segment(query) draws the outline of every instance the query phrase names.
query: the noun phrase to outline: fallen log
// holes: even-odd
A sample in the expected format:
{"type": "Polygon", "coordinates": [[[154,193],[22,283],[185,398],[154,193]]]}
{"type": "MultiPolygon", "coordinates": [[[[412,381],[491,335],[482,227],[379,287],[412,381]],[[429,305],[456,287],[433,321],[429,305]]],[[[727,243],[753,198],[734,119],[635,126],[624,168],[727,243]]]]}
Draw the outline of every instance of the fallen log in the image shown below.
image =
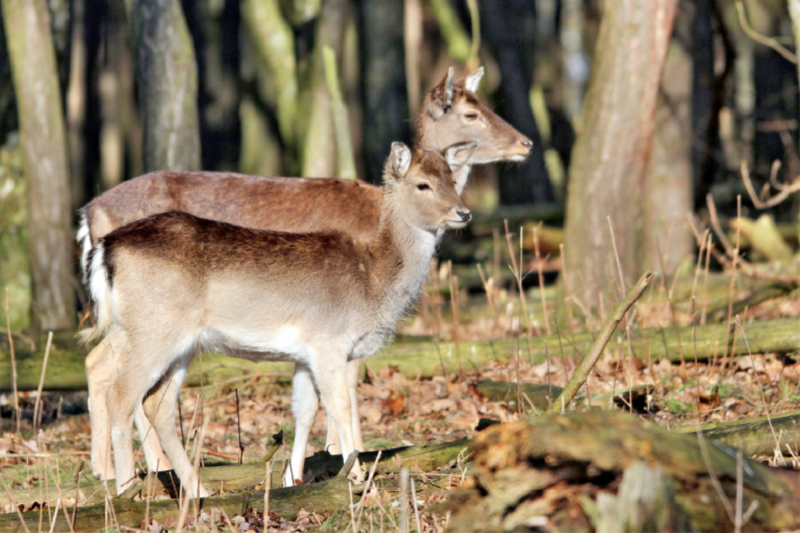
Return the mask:
{"type": "MultiPolygon", "coordinates": [[[[380,473],[399,473],[404,466],[414,471],[430,472],[456,461],[468,447],[471,441],[463,439],[447,443],[401,447],[381,451],[381,459],[376,471],[380,473]]],[[[209,490],[222,492],[250,489],[265,483],[266,465],[262,463],[239,465],[220,465],[199,468],[199,479],[209,490]]],[[[77,499],[80,505],[93,505],[103,502],[106,493],[104,482],[84,476],[79,485],[71,482],[61,483],[60,490],[63,498],[77,499]]],[[[343,463],[341,455],[331,455],[324,451],[307,458],[305,465],[306,472],[312,472],[317,479],[324,479],[334,476],[341,470],[343,463]]],[[[37,487],[26,489],[15,489],[10,491],[14,503],[28,507],[35,503],[52,505],[59,497],[58,487],[50,486],[49,488],[37,487]]],[[[177,493],[177,480],[169,470],[147,479],[142,476],[141,490],[145,493],[169,495],[174,498],[177,493]]],[[[272,465],[271,487],[280,487],[283,483],[282,473],[285,467],[285,461],[279,460],[272,465]]],[[[376,459],[378,451],[369,451],[358,454],[362,464],[371,466],[376,459]]],[[[7,493],[0,490],[0,508],[12,502],[7,493]]],[[[108,483],[108,491],[111,497],[117,496],[114,483],[108,483]]]]}
{"type": "Polygon", "coordinates": [[[720,422],[679,429],[681,433],[694,433],[701,432],[706,438],[715,440],[723,444],[740,449],[748,456],[760,455],[770,457],[778,446],[782,453],[787,453],[786,447],[787,443],[793,451],[800,449],[800,410],[787,413],[771,416],[769,420],[765,417],[743,420],[720,422]]]}
{"type": "Polygon", "coordinates": [[[796,530],[800,525],[800,472],[771,468],[750,459],[723,445],[696,436],[669,431],[629,415],[606,411],[539,417],[531,423],[517,422],[492,426],[477,436],[472,447],[474,469],[465,491],[455,493],[448,502],[430,512],[453,511],[448,531],[513,531],[537,526],[545,530],[611,531],[607,527],[614,519],[627,526],[617,531],[658,530],[732,531],[737,516],[743,516],[741,531],[773,531],[796,530]],[[637,526],[621,513],[631,513],[631,501],[647,508],[644,521],[637,526]],[[661,521],[658,528],[642,526],[651,520],[661,521]],[[659,496],[644,496],[651,490],[659,496]]]}
{"type": "MultiPolygon", "coordinates": [[[[562,346],[564,356],[578,362],[590,351],[597,333],[587,332],[564,337],[553,335],[529,338],[519,344],[506,339],[483,341],[461,341],[459,347],[463,369],[481,368],[491,361],[506,361],[518,355],[525,363],[540,364],[547,358],[560,358],[562,346]]],[[[366,359],[365,363],[372,370],[392,365],[409,378],[428,378],[442,374],[442,365],[448,374],[459,371],[455,342],[398,342],[386,346],[378,355],[366,359]]],[[[631,351],[638,359],[655,361],[666,359],[674,362],[682,359],[679,346],[683,346],[685,360],[694,360],[692,327],[679,328],[680,344],[673,326],[632,331],[631,351]]],[[[55,335],[45,379],[45,390],[67,390],[86,389],[84,363],[87,350],[77,348],[70,334],[55,335]]],[[[748,322],[745,329],[751,353],[785,353],[800,350],[800,329],[795,318],[748,322]]],[[[204,382],[251,376],[255,373],[290,375],[292,367],[289,363],[255,363],[204,353],[202,363],[204,382]]],[[[20,390],[36,390],[40,378],[44,343],[39,343],[36,350],[30,350],[30,343],[16,344],[18,386],[20,390]]],[[[726,324],[712,324],[697,327],[697,358],[702,361],[725,352],[726,324]]],[[[9,352],[0,337],[0,391],[12,390],[9,352]]],[[[199,357],[194,359],[187,376],[187,384],[196,385],[201,381],[199,357]]],[[[624,346],[622,332],[615,331],[606,349],[615,350],[624,346]]],[[[734,355],[747,355],[748,345],[739,339],[734,346],[734,355]]],[[[728,341],[733,344],[733,334],[728,341]]]]}
{"type": "MultiPolygon", "coordinates": [[[[174,499],[148,502],[114,499],[107,509],[105,504],[78,507],[73,524],[68,523],[64,512],[59,511],[53,524],[48,526],[50,531],[64,532],[75,531],[101,531],[107,526],[140,527],[147,513],[152,518],[162,523],[170,518],[177,519],[181,511],[179,501],[174,499]]],[[[346,478],[336,478],[324,482],[270,490],[269,497],[270,511],[289,519],[295,519],[300,509],[320,513],[337,511],[350,503],[349,482],[346,478]]],[[[200,502],[200,509],[224,511],[228,516],[242,514],[251,508],[260,512],[264,511],[264,491],[255,491],[203,498],[200,502]]],[[[0,531],[21,531],[25,529],[17,513],[0,514],[0,531]]],[[[38,531],[40,512],[45,513],[45,523],[49,511],[29,511],[21,514],[29,531],[38,531]]],[[[196,500],[189,502],[189,514],[192,515],[196,500]]],[[[355,485],[353,491],[356,495],[362,490],[355,485]]]]}
{"type": "MultiPolygon", "coordinates": [[[[490,401],[505,403],[509,409],[516,411],[522,410],[518,407],[518,397],[521,397],[526,410],[532,410],[531,405],[539,412],[548,409],[554,400],[564,388],[558,386],[525,382],[492,381],[487,380],[477,382],[475,388],[483,397],[490,401]]],[[[614,394],[613,405],[625,408],[632,403],[635,410],[646,401],[646,396],[653,393],[653,386],[646,384],[627,388],[618,388],[614,394]]],[[[593,394],[590,401],[582,390],[573,400],[575,404],[584,407],[592,407],[607,408],[611,402],[612,393],[593,394]]]]}

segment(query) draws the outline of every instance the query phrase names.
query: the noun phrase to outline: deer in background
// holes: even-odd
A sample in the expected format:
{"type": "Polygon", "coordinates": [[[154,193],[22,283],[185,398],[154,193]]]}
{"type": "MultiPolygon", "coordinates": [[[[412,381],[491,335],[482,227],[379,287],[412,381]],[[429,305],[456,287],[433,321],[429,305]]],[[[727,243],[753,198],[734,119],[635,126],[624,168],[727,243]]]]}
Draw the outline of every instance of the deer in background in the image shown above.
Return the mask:
{"type": "MultiPolygon", "coordinates": [[[[88,281],[98,324],[82,333],[84,340],[105,335],[124,346],[116,360],[117,375],[107,391],[118,495],[135,479],[132,436],[134,412],[141,402],[178,477],[190,497],[207,496],[182,445],[174,424],[176,396],[189,364],[200,348],[255,361],[270,360],[292,361],[309,377],[294,391],[292,405],[297,427],[286,484],[293,484],[293,472],[302,472],[309,431],[320,400],[335,424],[345,457],[356,450],[347,376],[348,362],[373,354],[389,339],[398,320],[419,294],[440,236],[447,229],[464,227],[472,217],[456,190],[453,172],[464,166],[476,149],[476,141],[451,146],[444,153],[410,148],[394,142],[385,167],[383,195],[377,231],[371,239],[359,239],[341,232],[287,233],[248,229],[179,212],[161,213],[122,227],[103,238],[89,253],[88,281]],[[175,382],[166,397],[147,393],[165,382],[175,382]]],[[[350,475],[363,480],[357,460],[350,475]]]]}
{"type": "MultiPolygon", "coordinates": [[[[89,251],[103,237],[119,227],[155,214],[175,210],[248,228],[295,232],[339,230],[360,239],[368,239],[374,236],[381,212],[382,188],[357,181],[329,179],[266,178],[227,173],[162,171],[148,174],[123,183],[91,201],[82,210],[78,239],[82,249],[81,266],[86,281],[89,251]]],[[[466,184],[471,164],[484,164],[500,160],[523,161],[530,152],[531,142],[489,109],[474,93],[484,73],[482,68],[467,76],[461,83],[455,83],[452,69],[427,95],[415,123],[418,147],[439,151],[455,143],[475,140],[479,143],[469,163],[456,171],[456,186],[459,196],[466,184]]],[[[86,362],[89,390],[89,406],[92,429],[92,470],[100,479],[110,479],[115,476],[109,453],[109,421],[104,402],[106,391],[114,375],[114,361],[122,348],[114,336],[109,336],[90,352],[86,362]]],[[[163,454],[143,410],[136,411],[136,424],[142,439],[148,470],[170,469],[171,465],[163,454]]],[[[352,363],[348,375],[357,449],[363,450],[356,395],[358,361],[352,363]]],[[[333,453],[340,451],[334,426],[329,422],[327,449],[333,453]]],[[[298,390],[298,381],[309,380],[301,368],[294,375],[294,390],[298,390]]]]}

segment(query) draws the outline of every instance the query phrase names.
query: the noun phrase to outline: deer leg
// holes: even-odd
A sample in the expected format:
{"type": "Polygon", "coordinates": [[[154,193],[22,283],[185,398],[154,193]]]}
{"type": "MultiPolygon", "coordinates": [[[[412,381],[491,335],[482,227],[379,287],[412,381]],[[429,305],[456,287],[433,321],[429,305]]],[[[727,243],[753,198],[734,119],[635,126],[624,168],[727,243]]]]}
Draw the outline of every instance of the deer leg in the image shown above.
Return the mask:
{"type": "Polygon", "coordinates": [[[135,379],[142,376],[131,376],[131,372],[126,372],[117,378],[107,390],[107,403],[109,418],[111,422],[111,440],[114,452],[114,463],[116,471],[116,486],[117,494],[121,494],[135,478],[134,456],[133,452],[132,431],[134,413],[147,389],[147,383],[143,383],[143,379],[135,379]]]}
{"type": "Polygon", "coordinates": [[[172,392],[173,380],[163,379],[149,394],[143,403],[136,411],[134,418],[135,424],[140,437],[147,466],[148,472],[167,471],[174,468],[162,449],[157,432],[151,423],[151,415],[144,406],[149,398],[155,398],[157,405],[162,405],[170,395],[176,398],[181,386],[177,385],[178,391],[172,392]]]}
{"type": "Polygon", "coordinates": [[[175,406],[180,389],[186,374],[190,359],[183,359],[174,372],[167,374],[156,389],[143,401],[143,407],[148,419],[152,422],[155,432],[154,439],[160,442],[177,475],[190,498],[205,497],[210,494],[199,481],[197,474],[192,461],[187,454],[184,448],[175,426],[175,406]]]}
{"type": "Polygon", "coordinates": [[[93,475],[99,479],[106,480],[115,478],[115,471],[111,456],[110,420],[108,414],[106,403],[107,392],[114,378],[116,358],[124,340],[122,332],[113,332],[103,340],[88,354],[85,365],[87,374],[88,390],[88,407],[90,416],[91,436],[91,465],[93,475]]]}
{"type": "MultiPolygon", "coordinates": [[[[334,420],[342,449],[342,455],[345,460],[355,449],[353,434],[351,407],[347,376],[346,355],[330,353],[324,359],[324,365],[318,360],[314,362],[313,372],[320,399],[328,414],[334,420]]],[[[349,476],[359,481],[363,480],[360,464],[357,459],[349,476]]]]}
{"type": "Polygon", "coordinates": [[[292,410],[295,420],[295,436],[291,454],[290,466],[286,470],[284,477],[284,486],[295,486],[295,480],[302,480],[304,471],[304,463],[309,435],[319,407],[319,400],[310,369],[304,364],[296,363],[293,379],[292,410]]]}
{"type": "Polygon", "coordinates": [[[365,451],[362,434],[358,406],[357,388],[359,379],[360,363],[360,359],[355,359],[347,362],[347,379],[348,389],[351,407],[352,425],[355,449],[359,451],[365,451]]]}
{"type": "MultiPolygon", "coordinates": [[[[360,368],[360,360],[352,360],[347,363],[347,377],[351,406],[352,422],[354,441],[356,449],[360,451],[365,451],[360,423],[360,416],[358,410],[357,388],[360,368]]],[[[332,418],[328,417],[327,428],[326,449],[331,455],[341,454],[341,447],[337,430],[332,418]]]]}

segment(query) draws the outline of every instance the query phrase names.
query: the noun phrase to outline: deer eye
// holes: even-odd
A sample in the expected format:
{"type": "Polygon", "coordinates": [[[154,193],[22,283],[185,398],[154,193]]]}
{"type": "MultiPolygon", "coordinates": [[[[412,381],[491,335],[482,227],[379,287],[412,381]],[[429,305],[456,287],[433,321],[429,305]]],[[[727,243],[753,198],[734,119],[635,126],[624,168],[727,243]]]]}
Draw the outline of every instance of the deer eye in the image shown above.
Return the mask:
{"type": "Polygon", "coordinates": [[[421,183],[417,185],[417,189],[421,191],[427,190],[431,190],[431,188],[429,185],[424,183],[421,183]]]}
{"type": "Polygon", "coordinates": [[[474,120],[475,120],[478,118],[478,114],[476,113],[466,113],[462,116],[466,117],[464,118],[471,121],[474,120]]]}

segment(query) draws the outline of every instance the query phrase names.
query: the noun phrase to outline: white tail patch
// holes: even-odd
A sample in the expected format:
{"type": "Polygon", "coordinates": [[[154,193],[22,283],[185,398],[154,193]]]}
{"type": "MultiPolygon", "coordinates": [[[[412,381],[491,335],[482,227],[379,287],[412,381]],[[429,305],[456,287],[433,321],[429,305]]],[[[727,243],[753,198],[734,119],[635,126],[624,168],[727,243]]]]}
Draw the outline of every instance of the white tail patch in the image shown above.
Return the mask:
{"type": "Polygon", "coordinates": [[[92,260],[85,274],[86,282],[91,298],[96,321],[96,325],[78,333],[80,342],[84,343],[95,340],[107,331],[111,324],[113,299],[112,289],[104,259],[105,252],[104,243],[101,241],[86,258],[92,260]]]}
{"type": "Polygon", "coordinates": [[[90,236],[88,219],[84,210],[81,210],[80,223],[76,238],[81,250],[80,261],[81,280],[84,285],[88,287],[88,261],[92,246],[90,236]]]}

